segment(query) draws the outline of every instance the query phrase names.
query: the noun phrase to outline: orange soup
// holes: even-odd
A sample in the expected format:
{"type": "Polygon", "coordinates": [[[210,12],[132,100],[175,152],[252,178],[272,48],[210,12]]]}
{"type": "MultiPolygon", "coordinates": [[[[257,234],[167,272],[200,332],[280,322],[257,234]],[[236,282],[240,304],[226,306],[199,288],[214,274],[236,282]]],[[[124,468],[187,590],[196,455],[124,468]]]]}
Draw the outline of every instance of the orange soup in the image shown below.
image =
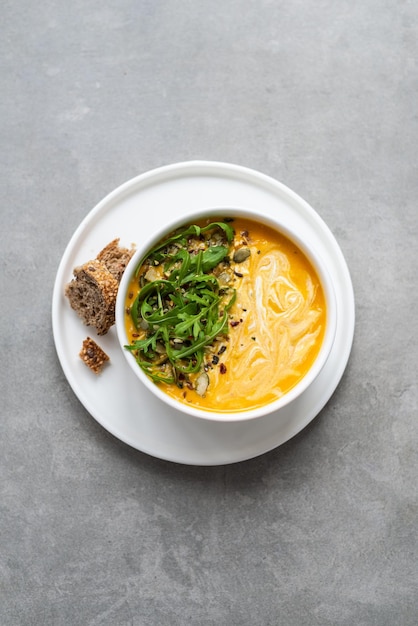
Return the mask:
{"type": "Polygon", "coordinates": [[[310,368],[320,349],[325,330],[326,312],[324,293],[316,272],[302,251],[290,240],[270,227],[243,218],[221,221],[224,225],[206,220],[182,238],[176,234],[146,258],[129,285],[126,302],[126,328],[131,350],[140,365],[167,394],[181,402],[209,411],[235,412],[257,408],[278,399],[295,386],[310,368]],[[171,319],[177,334],[168,328],[171,319]]]}

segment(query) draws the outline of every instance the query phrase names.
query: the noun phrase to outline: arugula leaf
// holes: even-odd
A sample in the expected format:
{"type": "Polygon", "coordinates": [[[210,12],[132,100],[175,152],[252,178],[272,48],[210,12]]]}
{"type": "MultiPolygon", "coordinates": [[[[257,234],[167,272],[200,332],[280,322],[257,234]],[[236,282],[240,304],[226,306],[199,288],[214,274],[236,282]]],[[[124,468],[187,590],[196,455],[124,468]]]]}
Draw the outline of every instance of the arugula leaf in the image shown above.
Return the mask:
{"type": "Polygon", "coordinates": [[[212,246],[203,252],[202,259],[202,272],[206,273],[215,267],[226,257],[228,253],[228,249],[224,246],[212,246]]]}
{"type": "Polygon", "coordinates": [[[201,233],[204,233],[208,231],[213,230],[214,227],[218,227],[222,229],[224,231],[227,238],[228,243],[231,243],[234,237],[234,231],[233,229],[228,223],[224,222],[214,222],[205,227],[201,228],[201,233]]]}

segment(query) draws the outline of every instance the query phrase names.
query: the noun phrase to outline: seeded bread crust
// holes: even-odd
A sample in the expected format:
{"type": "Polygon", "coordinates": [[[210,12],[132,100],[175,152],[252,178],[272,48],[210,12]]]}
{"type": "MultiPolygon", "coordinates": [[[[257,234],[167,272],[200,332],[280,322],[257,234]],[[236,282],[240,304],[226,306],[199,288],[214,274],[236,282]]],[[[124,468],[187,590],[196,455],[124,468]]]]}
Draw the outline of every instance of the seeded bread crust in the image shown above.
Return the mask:
{"type": "Polygon", "coordinates": [[[105,247],[97,256],[97,260],[103,263],[116,279],[119,283],[135,249],[129,249],[119,246],[119,238],[116,238],[105,247]]]}
{"type": "Polygon", "coordinates": [[[75,278],[65,287],[65,294],[68,298],[71,306],[87,326],[94,326],[98,335],[105,335],[115,322],[115,305],[119,284],[117,280],[102,262],[96,259],[72,270],[75,278]]]}
{"type": "Polygon", "coordinates": [[[83,342],[81,352],[80,350],[79,356],[88,367],[97,375],[101,373],[106,362],[110,361],[109,357],[95,341],[88,336],[83,342]]]}

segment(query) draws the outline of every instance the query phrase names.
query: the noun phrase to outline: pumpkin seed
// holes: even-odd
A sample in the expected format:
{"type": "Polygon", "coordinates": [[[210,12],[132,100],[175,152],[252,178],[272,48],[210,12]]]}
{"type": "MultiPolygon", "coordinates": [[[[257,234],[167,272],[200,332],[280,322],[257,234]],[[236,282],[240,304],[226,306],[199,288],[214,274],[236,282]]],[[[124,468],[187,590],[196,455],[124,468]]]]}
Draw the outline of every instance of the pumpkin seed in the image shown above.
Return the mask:
{"type": "Polygon", "coordinates": [[[205,394],[209,385],[209,377],[206,372],[202,372],[198,377],[196,381],[196,387],[195,389],[197,394],[203,397],[205,394]]]}
{"type": "Polygon", "coordinates": [[[236,251],[235,252],[233,256],[233,261],[237,263],[241,263],[245,261],[249,257],[251,253],[249,248],[241,248],[236,251]]]}

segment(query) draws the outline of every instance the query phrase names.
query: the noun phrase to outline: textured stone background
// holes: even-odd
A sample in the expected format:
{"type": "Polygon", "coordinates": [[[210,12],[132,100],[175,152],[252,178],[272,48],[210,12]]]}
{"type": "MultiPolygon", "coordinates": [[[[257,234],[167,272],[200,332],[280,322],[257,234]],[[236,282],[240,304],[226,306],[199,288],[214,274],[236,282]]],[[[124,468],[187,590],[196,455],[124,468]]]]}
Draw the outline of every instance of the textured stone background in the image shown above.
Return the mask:
{"type": "Polygon", "coordinates": [[[0,625],[271,626],[411,626],[417,624],[417,385],[418,101],[418,4],[399,0],[257,0],[87,0],[3,1],[0,47],[1,208],[0,213],[1,260],[0,463],[0,625]],[[156,166],[196,158],[227,161],[259,169],[287,184],[314,206],[336,235],[350,267],[356,295],[357,321],[353,352],[342,383],[319,417],[296,438],[260,458],[230,466],[207,468],[181,466],[151,458],[114,439],[90,417],[73,394],[59,366],[52,339],[50,315],[52,289],[58,264],[72,233],[91,208],[119,183],[156,166]]]}

